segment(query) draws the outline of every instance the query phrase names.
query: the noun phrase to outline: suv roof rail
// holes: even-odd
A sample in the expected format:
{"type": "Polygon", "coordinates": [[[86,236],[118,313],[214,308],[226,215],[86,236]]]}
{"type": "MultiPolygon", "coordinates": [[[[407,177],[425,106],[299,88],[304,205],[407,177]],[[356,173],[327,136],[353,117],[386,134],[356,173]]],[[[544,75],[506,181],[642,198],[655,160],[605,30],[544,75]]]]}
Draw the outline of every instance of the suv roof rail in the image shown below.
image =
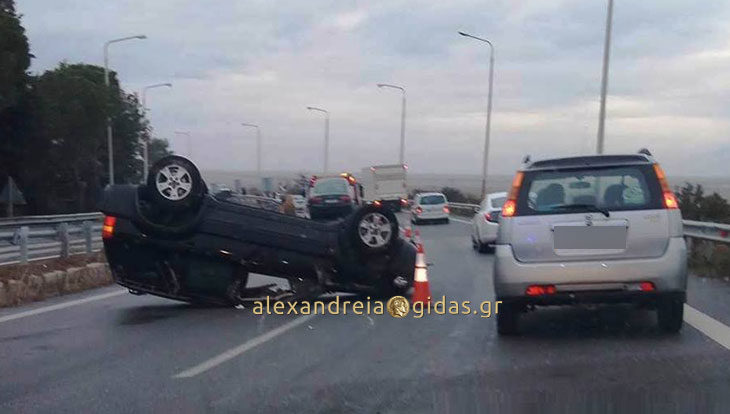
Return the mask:
{"type": "Polygon", "coordinates": [[[527,164],[531,161],[531,157],[530,154],[526,154],[523,158],[522,162],[523,164],[527,164]]]}
{"type": "Polygon", "coordinates": [[[595,166],[621,165],[636,164],[646,164],[653,163],[652,158],[642,153],[642,154],[606,155],[588,155],[532,161],[524,166],[525,170],[580,167],[595,166]]]}
{"type": "Polygon", "coordinates": [[[641,148],[638,152],[639,154],[643,154],[650,157],[653,157],[652,153],[646,148],[641,148]]]}

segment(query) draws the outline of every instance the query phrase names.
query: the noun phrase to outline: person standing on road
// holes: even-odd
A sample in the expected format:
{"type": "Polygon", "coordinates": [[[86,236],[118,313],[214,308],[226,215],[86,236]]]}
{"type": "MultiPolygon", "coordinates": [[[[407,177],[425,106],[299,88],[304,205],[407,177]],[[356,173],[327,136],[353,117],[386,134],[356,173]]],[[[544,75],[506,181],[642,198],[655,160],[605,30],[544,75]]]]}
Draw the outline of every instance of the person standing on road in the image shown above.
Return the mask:
{"type": "Polygon", "coordinates": [[[296,212],[294,203],[292,195],[288,194],[281,195],[282,203],[279,208],[279,212],[287,215],[296,216],[296,212]]]}

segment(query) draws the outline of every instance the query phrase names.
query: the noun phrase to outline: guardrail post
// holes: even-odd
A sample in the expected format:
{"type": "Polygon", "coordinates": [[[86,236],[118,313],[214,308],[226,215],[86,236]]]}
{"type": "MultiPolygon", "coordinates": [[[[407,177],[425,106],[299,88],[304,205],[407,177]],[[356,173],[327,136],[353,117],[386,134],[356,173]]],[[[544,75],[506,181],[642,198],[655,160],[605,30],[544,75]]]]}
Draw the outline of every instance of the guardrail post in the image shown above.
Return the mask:
{"type": "Polygon", "coordinates": [[[69,251],[69,244],[68,223],[59,223],[57,230],[59,240],[61,244],[61,248],[60,257],[65,258],[69,257],[70,252],[69,251]]]}
{"type": "Polygon", "coordinates": [[[84,221],[82,225],[83,225],[83,232],[85,243],[85,248],[86,254],[91,254],[92,252],[92,223],[89,221],[84,221]]]}
{"type": "Polygon", "coordinates": [[[19,235],[18,240],[20,248],[20,261],[23,265],[28,263],[28,248],[29,226],[21,226],[19,230],[18,235],[19,235]]]}

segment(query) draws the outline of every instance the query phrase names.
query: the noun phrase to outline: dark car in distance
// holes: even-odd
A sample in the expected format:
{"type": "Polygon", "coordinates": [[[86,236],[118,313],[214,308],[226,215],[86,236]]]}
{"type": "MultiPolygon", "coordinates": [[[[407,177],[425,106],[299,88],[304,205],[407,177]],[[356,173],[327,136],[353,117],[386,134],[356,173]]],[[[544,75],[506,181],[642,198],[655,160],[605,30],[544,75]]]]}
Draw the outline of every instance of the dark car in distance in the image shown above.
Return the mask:
{"type": "Polygon", "coordinates": [[[314,220],[327,219],[334,219],[347,216],[353,212],[360,204],[360,199],[358,191],[358,185],[354,177],[345,173],[339,176],[312,178],[308,196],[308,203],[310,218],[314,220]]]}

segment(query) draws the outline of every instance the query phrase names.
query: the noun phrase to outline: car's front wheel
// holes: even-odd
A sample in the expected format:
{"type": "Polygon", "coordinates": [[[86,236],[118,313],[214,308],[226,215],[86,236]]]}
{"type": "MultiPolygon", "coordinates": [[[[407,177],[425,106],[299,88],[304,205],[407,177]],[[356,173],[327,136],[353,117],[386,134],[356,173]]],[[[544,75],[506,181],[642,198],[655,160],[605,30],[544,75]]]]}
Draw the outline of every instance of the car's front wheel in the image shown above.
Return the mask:
{"type": "Polygon", "coordinates": [[[348,229],[352,243],[364,254],[371,254],[384,253],[389,251],[395,246],[398,239],[398,224],[396,216],[391,210],[371,205],[368,205],[357,210],[350,218],[348,229]]]}
{"type": "Polygon", "coordinates": [[[661,329],[666,332],[675,333],[681,329],[683,321],[683,316],[684,304],[682,300],[674,298],[666,298],[659,301],[657,308],[657,312],[658,324],[661,329]]]}

